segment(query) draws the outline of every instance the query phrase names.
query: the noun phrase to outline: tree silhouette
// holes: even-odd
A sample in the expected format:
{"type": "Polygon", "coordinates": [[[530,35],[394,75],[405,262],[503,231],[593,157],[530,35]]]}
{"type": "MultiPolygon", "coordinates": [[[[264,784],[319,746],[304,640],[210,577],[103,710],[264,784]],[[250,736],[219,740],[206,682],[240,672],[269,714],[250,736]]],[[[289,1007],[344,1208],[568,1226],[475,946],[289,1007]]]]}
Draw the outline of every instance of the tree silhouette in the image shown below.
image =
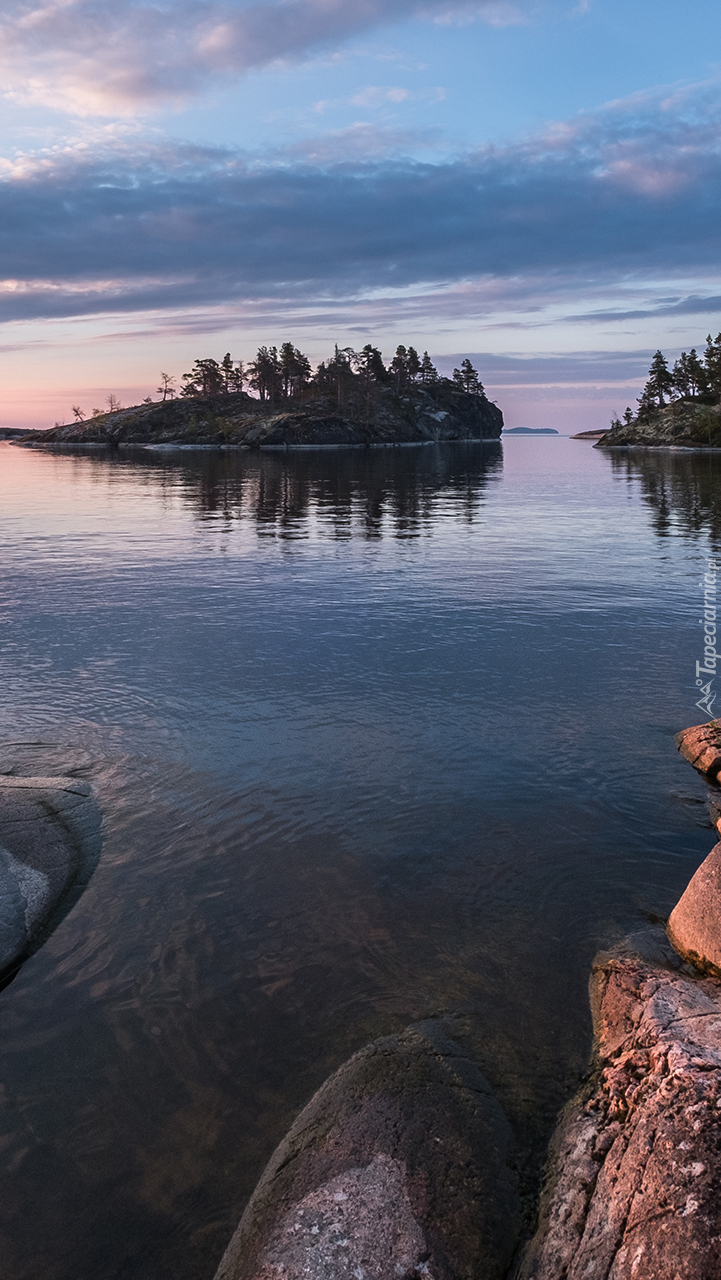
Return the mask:
{"type": "Polygon", "coordinates": [[[304,354],[290,342],[286,342],[281,345],[279,362],[282,392],[285,398],[300,395],[311,376],[311,366],[308,357],[304,354]]]}
{"type": "Polygon", "coordinates": [[[174,389],[175,377],[161,371],[160,377],[161,381],[161,385],[156,390],[156,394],[162,395],[162,402],[165,402],[167,398],[173,398],[175,393],[174,389]]]}
{"type": "Polygon", "coordinates": [[[658,349],[653,357],[649,372],[649,376],[642,395],[659,408],[665,407],[666,401],[665,397],[672,395],[674,387],[674,379],[668,368],[667,362],[662,352],[658,349]]]}
{"type": "Polygon", "coordinates": [[[707,388],[708,382],[704,368],[694,348],[688,353],[682,351],[673,368],[672,374],[674,390],[682,397],[695,397],[707,388]]]}
{"type": "Polygon", "coordinates": [[[229,352],[224,355],[220,365],[220,369],[223,382],[223,391],[226,395],[242,391],[245,378],[245,369],[243,361],[234,361],[229,352]]]}
{"type": "Polygon", "coordinates": [[[185,397],[201,397],[211,401],[223,391],[223,377],[220,366],[216,360],[211,358],[196,359],[190,372],[182,375],[183,387],[180,394],[185,397]]]}
{"type": "Polygon", "coordinates": [[[397,390],[415,382],[421,370],[422,365],[415,348],[411,346],[407,348],[403,345],[399,345],[390,365],[390,371],[396,386],[397,390]]]}
{"type": "Polygon", "coordinates": [[[707,344],[705,352],[704,368],[708,389],[716,397],[721,396],[721,333],[714,339],[707,334],[707,344]]]}
{"type": "Polygon", "coordinates": [[[479,395],[484,395],[484,390],[483,385],[480,381],[478,374],[467,357],[461,363],[460,369],[453,369],[453,381],[464,391],[468,394],[479,395]]]}
{"type": "Polygon", "coordinates": [[[440,380],[439,375],[429,356],[428,352],[424,350],[420,368],[420,382],[425,385],[431,385],[436,383],[440,380]]]}

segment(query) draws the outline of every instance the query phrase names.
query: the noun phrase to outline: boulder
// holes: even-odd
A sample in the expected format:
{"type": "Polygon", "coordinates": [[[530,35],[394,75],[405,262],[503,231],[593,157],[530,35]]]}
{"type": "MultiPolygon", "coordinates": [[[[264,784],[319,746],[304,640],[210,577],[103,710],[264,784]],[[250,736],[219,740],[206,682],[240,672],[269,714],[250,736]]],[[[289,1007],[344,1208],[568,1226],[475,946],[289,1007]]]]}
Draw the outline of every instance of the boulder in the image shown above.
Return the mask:
{"type": "Polygon", "coordinates": [[[607,958],[594,966],[591,989],[597,1050],[596,1072],[586,1090],[565,1109],[553,1141],[538,1230],[514,1274],[515,1280],[693,1280],[708,1280],[721,1275],[721,1197],[718,1190],[721,1161],[721,987],[714,980],[697,978],[636,959],[607,958]]]}
{"type": "Polygon", "coordinates": [[[715,720],[708,723],[688,728],[676,735],[675,741],[679,751],[696,769],[710,780],[715,780],[721,768],[721,722],[715,720]]]}
{"type": "Polygon", "coordinates": [[[708,799],[708,808],[711,818],[713,824],[721,836],[721,791],[711,793],[708,799]]]}
{"type": "Polygon", "coordinates": [[[91,795],[90,785],[74,778],[0,776],[0,985],[10,980],[24,960],[38,949],[79,898],[96,866],[100,850],[100,815],[91,795]]]}
{"type": "Polygon", "coordinates": [[[294,1123],[267,1166],[221,1262],[215,1280],[393,1280],[419,1275],[441,1280],[502,1280],[510,1266],[520,1226],[520,1207],[511,1155],[511,1133],[506,1117],[480,1072],[437,1021],[427,1021],[375,1042],[358,1052],[321,1087],[294,1123]]]}
{"type": "Polygon", "coordinates": [[[721,842],[714,848],[693,876],[687,888],[671,914],[667,926],[668,937],[676,950],[683,958],[704,972],[721,977],[721,842]]]}

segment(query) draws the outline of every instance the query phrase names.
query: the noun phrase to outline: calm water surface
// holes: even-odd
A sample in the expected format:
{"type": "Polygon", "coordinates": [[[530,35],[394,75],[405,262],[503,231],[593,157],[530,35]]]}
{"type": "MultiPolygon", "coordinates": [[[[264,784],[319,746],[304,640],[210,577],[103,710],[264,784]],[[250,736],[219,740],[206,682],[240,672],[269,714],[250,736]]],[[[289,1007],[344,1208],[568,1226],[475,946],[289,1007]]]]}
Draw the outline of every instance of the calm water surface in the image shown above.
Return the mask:
{"type": "Polygon", "coordinates": [[[704,786],[674,752],[672,733],[704,718],[694,707],[699,580],[707,552],[721,549],[721,460],[705,454],[600,453],[580,441],[522,438],[494,445],[307,454],[42,454],[0,444],[2,702],[0,768],[75,773],[91,779],[104,814],[105,849],[90,888],[50,941],[1,995],[0,1230],[4,1280],[209,1280],[265,1161],[300,1107],[330,1072],[367,1040],[433,1014],[460,1012],[475,1031],[474,1048],[519,1132],[538,1146],[583,1069],[589,1048],[586,984],[594,951],[669,910],[713,840],[702,803],[704,786]]]}

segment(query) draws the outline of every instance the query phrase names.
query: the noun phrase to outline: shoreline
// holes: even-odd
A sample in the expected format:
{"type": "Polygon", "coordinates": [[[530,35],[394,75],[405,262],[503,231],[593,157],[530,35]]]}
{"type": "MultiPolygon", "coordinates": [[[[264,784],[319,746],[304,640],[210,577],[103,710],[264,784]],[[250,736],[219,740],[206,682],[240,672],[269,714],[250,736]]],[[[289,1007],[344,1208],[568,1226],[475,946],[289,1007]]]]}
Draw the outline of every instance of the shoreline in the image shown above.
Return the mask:
{"type": "Polygon", "coordinates": [[[6,442],[23,448],[44,449],[52,451],[103,450],[112,453],[119,451],[141,450],[147,452],[250,452],[292,452],[357,450],[377,450],[452,445],[478,445],[501,444],[501,437],[489,436],[439,440],[394,441],[358,443],[350,442],[306,444],[233,444],[165,442],[154,443],[128,442],[109,443],[105,441],[85,442],[53,442],[22,440],[6,442]]]}

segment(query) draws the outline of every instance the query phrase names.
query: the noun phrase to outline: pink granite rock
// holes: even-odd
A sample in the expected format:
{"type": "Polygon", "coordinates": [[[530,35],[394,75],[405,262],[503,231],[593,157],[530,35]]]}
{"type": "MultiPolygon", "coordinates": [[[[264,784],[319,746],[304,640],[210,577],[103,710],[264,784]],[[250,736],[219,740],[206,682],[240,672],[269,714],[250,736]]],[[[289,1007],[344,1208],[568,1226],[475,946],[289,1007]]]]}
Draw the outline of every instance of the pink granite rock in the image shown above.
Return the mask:
{"type": "Polygon", "coordinates": [[[516,1272],[516,1280],[717,1280],[721,1275],[721,985],[710,979],[695,979],[635,960],[607,960],[595,967],[591,988],[598,1053],[598,1070],[591,1086],[565,1110],[554,1140],[538,1230],[516,1272]]]}
{"type": "Polygon", "coordinates": [[[708,808],[712,822],[720,836],[721,834],[721,790],[715,789],[708,799],[708,808]]]}
{"type": "Polygon", "coordinates": [[[365,1047],[338,1070],[312,1098],[272,1157],[221,1262],[215,1280],[482,1280],[504,1280],[513,1257],[521,1221],[508,1121],[480,1072],[438,1022],[426,1021],[365,1047]]]}
{"type": "Polygon", "coordinates": [[[679,955],[702,971],[721,978],[721,842],[714,848],[695,873],[681,898],[671,914],[667,926],[668,937],[679,955]]]}
{"type": "Polygon", "coordinates": [[[675,739],[678,750],[698,771],[714,781],[721,769],[721,721],[715,720],[702,725],[689,727],[678,734],[675,739]]]}

